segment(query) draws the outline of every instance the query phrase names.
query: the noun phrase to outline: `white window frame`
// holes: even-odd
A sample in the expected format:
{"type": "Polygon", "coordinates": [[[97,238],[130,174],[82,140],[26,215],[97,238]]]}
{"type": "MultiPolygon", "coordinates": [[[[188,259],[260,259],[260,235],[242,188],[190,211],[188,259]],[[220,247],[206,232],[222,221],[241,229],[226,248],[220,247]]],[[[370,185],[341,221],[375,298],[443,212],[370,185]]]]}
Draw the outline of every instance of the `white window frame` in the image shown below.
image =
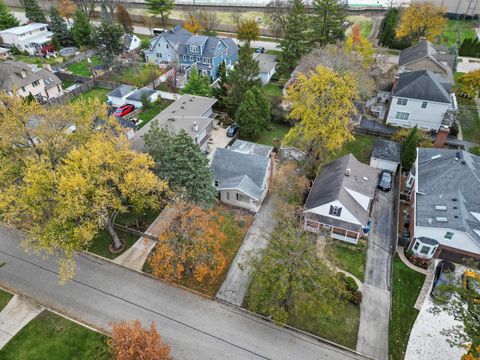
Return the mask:
{"type": "Polygon", "coordinates": [[[397,101],[397,105],[404,106],[406,106],[408,102],[408,99],[404,98],[398,98],[397,101]]]}
{"type": "Polygon", "coordinates": [[[395,115],[395,119],[401,120],[405,120],[405,121],[409,119],[409,116],[410,114],[406,112],[397,111],[395,115]]]}
{"type": "Polygon", "coordinates": [[[422,110],[423,109],[426,109],[428,105],[428,101],[423,101],[421,105],[422,110]]]}
{"type": "Polygon", "coordinates": [[[421,244],[423,245],[422,246],[419,252],[419,253],[423,255],[427,255],[430,254],[432,248],[430,246],[426,245],[421,244]],[[424,250],[424,249],[427,249],[425,253],[424,250]]]}

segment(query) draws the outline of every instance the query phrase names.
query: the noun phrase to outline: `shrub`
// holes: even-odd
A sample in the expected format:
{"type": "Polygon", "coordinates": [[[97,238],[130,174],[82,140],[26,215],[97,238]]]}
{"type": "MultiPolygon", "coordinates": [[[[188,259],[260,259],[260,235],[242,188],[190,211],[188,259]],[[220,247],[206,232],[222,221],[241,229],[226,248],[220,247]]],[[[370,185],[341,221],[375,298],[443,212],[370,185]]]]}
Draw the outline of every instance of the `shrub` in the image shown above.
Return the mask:
{"type": "Polygon", "coordinates": [[[354,294],[358,291],[358,287],[355,281],[352,277],[348,276],[345,276],[345,282],[348,290],[354,294]]]}
{"type": "Polygon", "coordinates": [[[395,30],[399,21],[400,13],[398,8],[391,8],[384,19],[380,30],[379,39],[379,43],[384,46],[395,49],[402,50],[412,45],[410,41],[402,39],[402,40],[397,39],[395,35],[395,30]]]}
{"type": "Polygon", "coordinates": [[[424,269],[427,269],[431,262],[431,259],[427,259],[427,258],[414,255],[412,251],[410,250],[406,252],[406,256],[409,261],[414,265],[424,269]]]}
{"type": "Polygon", "coordinates": [[[478,145],[471,147],[469,150],[469,152],[475,155],[480,156],[480,145],[478,145]]]}
{"type": "Polygon", "coordinates": [[[358,305],[362,302],[363,296],[361,291],[355,291],[352,296],[350,300],[353,304],[358,305]]]}

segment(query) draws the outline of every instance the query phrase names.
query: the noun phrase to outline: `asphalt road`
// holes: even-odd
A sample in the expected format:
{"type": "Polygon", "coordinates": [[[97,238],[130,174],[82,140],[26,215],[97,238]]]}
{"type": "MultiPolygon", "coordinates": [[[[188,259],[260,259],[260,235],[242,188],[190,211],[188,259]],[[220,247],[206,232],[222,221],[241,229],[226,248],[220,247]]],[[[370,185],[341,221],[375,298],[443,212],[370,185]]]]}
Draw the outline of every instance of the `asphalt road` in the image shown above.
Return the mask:
{"type": "Polygon", "coordinates": [[[0,286],[30,299],[39,304],[99,329],[109,329],[111,323],[124,319],[140,319],[145,325],[154,320],[161,334],[171,346],[174,359],[210,359],[214,360],[235,359],[297,359],[306,360],[333,359],[337,360],[356,359],[364,359],[363,356],[337,348],[307,336],[275,326],[270,323],[255,316],[249,315],[236,308],[198,296],[110,262],[85,254],[78,256],[78,268],[75,278],[63,286],[59,285],[56,260],[52,257],[42,257],[26,254],[20,246],[20,236],[16,231],[0,226],[0,286]]]}

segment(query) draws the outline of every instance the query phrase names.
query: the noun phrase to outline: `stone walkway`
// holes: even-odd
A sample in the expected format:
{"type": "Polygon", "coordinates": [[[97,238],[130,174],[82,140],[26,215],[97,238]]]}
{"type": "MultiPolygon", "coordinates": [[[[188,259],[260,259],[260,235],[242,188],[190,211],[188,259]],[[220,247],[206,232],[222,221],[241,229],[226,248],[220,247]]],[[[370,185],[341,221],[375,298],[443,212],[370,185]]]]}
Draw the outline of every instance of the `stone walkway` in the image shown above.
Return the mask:
{"type": "Polygon", "coordinates": [[[432,286],[434,278],[435,271],[435,261],[432,261],[432,262],[428,268],[424,283],[415,303],[414,308],[418,310],[421,310],[426,298],[430,293],[432,286]]]}
{"type": "MultiPolygon", "coordinates": [[[[147,238],[141,237],[126,251],[124,253],[113,260],[116,263],[135,270],[141,271],[149,255],[155,246],[156,241],[147,238]]],[[[147,234],[155,236],[159,236],[166,230],[177,213],[175,208],[167,206],[159,215],[148,228],[146,231],[147,234]]]]}
{"type": "Polygon", "coordinates": [[[14,295],[7,305],[0,313],[0,350],[10,341],[10,339],[14,336],[26,325],[45,309],[44,308],[28,301],[16,295],[14,295]]]}
{"type": "Polygon", "coordinates": [[[414,265],[406,258],[404,250],[404,247],[400,246],[398,246],[397,249],[398,254],[403,263],[408,267],[413,270],[422,274],[427,275],[427,270],[414,265]]]}

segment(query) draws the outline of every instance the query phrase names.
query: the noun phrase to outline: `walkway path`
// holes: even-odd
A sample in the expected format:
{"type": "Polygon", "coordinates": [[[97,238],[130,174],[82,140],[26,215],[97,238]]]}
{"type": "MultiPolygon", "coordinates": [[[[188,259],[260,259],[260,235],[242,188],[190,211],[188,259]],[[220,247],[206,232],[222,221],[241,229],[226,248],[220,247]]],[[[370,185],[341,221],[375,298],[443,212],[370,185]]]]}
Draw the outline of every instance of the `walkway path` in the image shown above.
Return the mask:
{"type": "Polygon", "coordinates": [[[258,255],[259,252],[267,247],[270,239],[270,234],[276,223],[274,218],[275,208],[274,194],[269,194],[262,205],[246,235],[242,244],[234,260],[231,265],[226,278],[218,292],[216,298],[237,306],[241,306],[247,293],[251,280],[252,273],[250,267],[245,265],[249,258],[258,255]]]}
{"type": "Polygon", "coordinates": [[[414,308],[418,310],[421,310],[426,298],[430,293],[432,286],[434,278],[435,268],[435,261],[432,261],[426,272],[427,272],[424,282],[424,283],[415,303],[414,308]]]}
{"type": "MultiPolygon", "coordinates": [[[[144,264],[150,253],[153,249],[155,247],[156,241],[147,238],[141,237],[126,251],[124,253],[113,260],[116,263],[135,270],[142,270],[144,264]]],[[[147,234],[159,237],[166,230],[177,213],[175,208],[167,206],[159,215],[148,228],[146,231],[147,234]]]]}
{"type": "Polygon", "coordinates": [[[38,315],[42,312],[44,308],[30,302],[16,295],[14,295],[4,309],[0,313],[0,349],[2,349],[8,342],[14,336],[26,325],[38,315]]]}

